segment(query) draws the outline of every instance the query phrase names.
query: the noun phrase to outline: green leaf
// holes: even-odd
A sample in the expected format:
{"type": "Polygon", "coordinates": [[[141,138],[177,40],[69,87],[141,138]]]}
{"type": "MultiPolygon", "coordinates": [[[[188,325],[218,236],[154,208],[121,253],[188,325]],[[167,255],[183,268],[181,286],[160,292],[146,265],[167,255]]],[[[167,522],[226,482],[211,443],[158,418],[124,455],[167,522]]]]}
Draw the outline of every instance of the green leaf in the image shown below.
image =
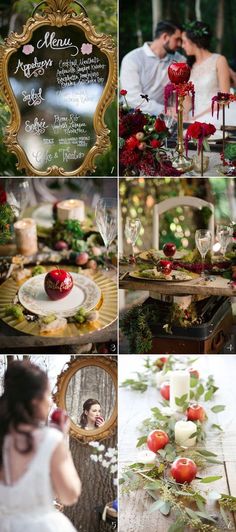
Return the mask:
{"type": "Polygon", "coordinates": [[[196,387],[199,381],[200,380],[195,377],[191,377],[190,380],[190,387],[192,388],[196,387]]]}
{"type": "Polygon", "coordinates": [[[196,520],[196,518],[197,516],[195,511],[191,510],[191,509],[186,507],[185,510],[189,517],[192,519],[196,520]]]}
{"type": "Polygon", "coordinates": [[[198,434],[198,432],[193,433],[190,437],[189,435],[188,439],[191,439],[197,436],[198,434]]]}
{"type": "Polygon", "coordinates": [[[181,517],[179,518],[178,518],[176,522],[171,524],[169,528],[168,527],[168,532],[183,532],[185,524],[181,517]]]}
{"type": "Polygon", "coordinates": [[[223,464],[223,462],[219,460],[211,458],[208,458],[207,461],[208,463],[219,464],[223,464]]]}
{"type": "Polygon", "coordinates": [[[148,490],[157,490],[161,487],[162,483],[161,481],[155,480],[155,482],[153,482],[145,486],[145,489],[148,490]]]}
{"type": "Polygon", "coordinates": [[[208,390],[205,394],[204,399],[206,401],[210,401],[212,399],[213,393],[214,393],[212,389],[208,390]]]}
{"type": "Polygon", "coordinates": [[[229,522],[227,516],[227,515],[223,507],[221,505],[220,508],[220,512],[224,521],[227,526],[228,529],[228,527],[229,522]]]}
{"type": "Polygon", "coordinates": [[[162,414],[160,410],[157,407],[153,407],[151,410],[155,418],[156,418],[160,420],[166,421],[168,418],[168,417],[162,414]]]}
{"type": "Polygon", "coordinates": [[[214,518],[210,517],[209,514],[204,513],[206,512],[201,512],[197,511],[196,513],[198,517],[200,517],[202,519],[215,523],[217,522],[214,518]]]}
{"type": "Polygon", "coordinates": [[[202,397],[200,396],[203,395],[204,391],[205,391],[203,385],[201,384],[197,387],[196,396],[198,398],[202,397]]]}
{"type": "Polygon", "coordinates": [[[160,499],[160,500],[157,501],[151,505],[150,510],[151,513],[155,511],[159,510],[163,507],[164,509],[166,502],[160,499]]]}
{"type": "Polygon", "coordinates": [[[183,406],[186,401],[187,401],[188,395],[189,394],[184,394],[184,395],[179,398],[180,397],[175,397],[175,402],[177,406],[183,406]]]}
{"type": "Polygon", "coordinates": [[[215,406],[211,408],[211,411],[215,413],[218,413],[225,410],[225,405],[215,405],[215,406]]]}
{"type": "Polygon", "coordinates": [[[147,436],[143,436],[139,438],[137,442],[136,447],[139,447],[146,443],[147,443],[147,436]]]}
{"type": "Polygon", "coordinates": [[[209,483],[214,482],[222,478],[222,476],[211,476],[203,478],[199,481],[202,483],[209,483]]]}
{"type": "Polygon", "coordinates": [[[204,449],[197,449],[197,452],[203,456],[210,457],[217,457],[217,454],[211,452],[204,449]]]}
{"type": "Polygon", "coordinates": [[[165,516],[169,515],[171,508],[171,504],[169,502],[165,502],[165,504],[158,510],[165,516]]]}
{"type": "Polygon", "coordinates": [[[212,428],[214,428],[218,430],[223,432],[223,430],[220,425],[216,424],[212,424],[212,428]]]}

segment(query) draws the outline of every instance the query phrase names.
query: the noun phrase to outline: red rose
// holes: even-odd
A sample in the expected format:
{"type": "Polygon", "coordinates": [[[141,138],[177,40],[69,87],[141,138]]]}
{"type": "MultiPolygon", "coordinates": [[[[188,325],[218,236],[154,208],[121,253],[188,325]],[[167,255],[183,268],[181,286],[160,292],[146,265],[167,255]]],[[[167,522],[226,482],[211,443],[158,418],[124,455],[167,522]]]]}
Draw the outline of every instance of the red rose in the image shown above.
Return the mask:
{"type": "Polygon", "coordinates": [[[126,148],[131,151],[138,147],[139,146],[139,142],[136,138],[135,136],[132,136],[128,138],[125,143],[126,148]]]}
{"type": "Polygon", "coordinates": [[[6,203],[7,199],[7,197],[6,193],[2,187],[0,187],[0,204],[2,204],[6,203]]]}
{"type": "Polygon", "coordinates": [[[166,125],[165,123],[162,119],[158,118],[157,118],[154,125],[155,129],[158,133],[165,132],[167,128],[166,129],[166,125]]]}
{"type": "Polygon", "coordinates": [[[161,141],[157,140],[158,139],[154,139],[150,141],[150,143],[153,149],[154,147],[154,149],[160,147],[161,145],[161,141]]]}
{"type": "Polygon", "coordinates": [[[197,121],[192,124],[189,125],[187,131],[187,136],[194,139],[198,139],[202,134],[202,123],[197,121]]]}
{"type": "Polygon", "coordinates": [[[123,89],[121,90],[120,91],[120,95],[125,96],[127,93],[128,92],[124,89],[123,89]]]}

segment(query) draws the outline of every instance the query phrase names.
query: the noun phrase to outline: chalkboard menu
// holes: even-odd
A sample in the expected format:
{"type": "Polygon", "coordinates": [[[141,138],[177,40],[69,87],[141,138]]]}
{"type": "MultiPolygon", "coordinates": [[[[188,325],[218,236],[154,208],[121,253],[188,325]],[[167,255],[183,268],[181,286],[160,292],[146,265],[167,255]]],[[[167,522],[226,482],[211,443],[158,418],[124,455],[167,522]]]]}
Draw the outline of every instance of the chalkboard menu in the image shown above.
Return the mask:
{"type": "MultiPolygon", "coordinates": [[[[37,16],[27,22],[23,36],[10,36],[2,48],[8,64],[1,61],[1,86],[12,111],[12,120],[8,127],[6,142],[9,149],[17,154],[20,168],[26,168],[28,175],[83,175],[94,168],[94,158],[96,154],[101,153],[109,147],[109,132],[104,123],[104,112],[114,96],[116,80],[115,63],[115,49],[111,37],[97,34],[87,17],[83,15],[77,16],[70,13],[62,26],[58,14],[55,21],[46,14],[37,16]]],[[[64,21],[65,12],[60,15],[64,21]]],[[[49,7],[52,1],[48,0],[49,7]]]]}

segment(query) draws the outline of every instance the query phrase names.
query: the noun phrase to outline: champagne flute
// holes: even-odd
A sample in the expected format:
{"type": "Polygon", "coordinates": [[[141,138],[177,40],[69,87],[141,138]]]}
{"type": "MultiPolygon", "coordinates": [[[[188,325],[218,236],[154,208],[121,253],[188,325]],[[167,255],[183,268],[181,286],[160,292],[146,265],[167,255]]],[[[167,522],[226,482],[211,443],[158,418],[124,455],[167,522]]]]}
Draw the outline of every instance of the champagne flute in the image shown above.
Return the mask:
{"type": "Polygon", "coordinates": [[[204,267],[204,260],[207,253],[211,247],[212,243],[212,235],[211,231],[204,229],[200,229],[195,231],[195,242],[201,256],[202,262],[202,267],[201,276],[203,280],[206,280],[205,272],[204,267]]]}
{"type": "Polygon", "coordinates": [[[233,235],[233,227],[231,226],[224,225],[218,224],[216,227],[216,234],[221,247],[221,251],[223,255],[224,256],[226,252],[228,244],[229,244],[233,235]]]}
{"type": "Polygon", "coordinates": [[[6,180],[6,184],[5,188],[7,196],[7,200],[13,209],[17,218],[21,217],[30,201],[30,193],[29,180],[26,178],[9,178],[6,180]]]}
{"type": "MultiPolygon", "coordinates": [[[[117,235],[117,202],[115,198],[103,198],[98,201],[96,206],[95,213],[95,217],[96,223],[105,245],[106,249],[106,260],[108,263],[108,253],[109,247],[117,235]]],[[[106,269],[109,270],[108,266],[106,269]]]]}
{"type": "Polygon", "coordinates": [[[135,254],[134,249],[135,244],[139,236],[142,225],[140,219],[137,218],[133,219],[129,217],[126,218],[125,227],[125,235],[127,242],[127,243],[131,243],[132,249],[132,256],[134,259],[135,254]]]}

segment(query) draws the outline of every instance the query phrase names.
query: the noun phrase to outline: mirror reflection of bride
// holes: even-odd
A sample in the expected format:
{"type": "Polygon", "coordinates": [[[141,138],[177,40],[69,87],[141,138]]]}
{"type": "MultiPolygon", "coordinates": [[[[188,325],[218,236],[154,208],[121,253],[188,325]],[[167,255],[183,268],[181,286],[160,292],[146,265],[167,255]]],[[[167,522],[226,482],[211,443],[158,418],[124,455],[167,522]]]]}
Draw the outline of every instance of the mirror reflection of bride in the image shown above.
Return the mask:
{"type": "Polygon", "coordinates": [[[80,418],[80,427],[86,430],[94,430],[104,425],[105,421],[103,417],[101,415],[101,406],[99,402],[95,399],[89,398],[84,402],[83,407],[83,411],[80,418]]]}

